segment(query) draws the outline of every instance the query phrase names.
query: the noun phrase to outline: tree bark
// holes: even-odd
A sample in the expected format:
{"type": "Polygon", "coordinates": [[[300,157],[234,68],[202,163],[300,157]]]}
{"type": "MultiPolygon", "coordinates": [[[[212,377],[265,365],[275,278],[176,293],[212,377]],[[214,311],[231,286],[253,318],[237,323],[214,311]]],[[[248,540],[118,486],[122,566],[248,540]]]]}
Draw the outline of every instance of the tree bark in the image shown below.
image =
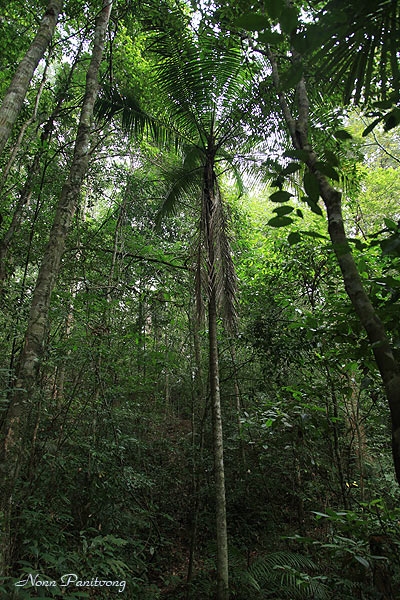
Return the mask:
{"type": "MultiPolygon", "coordinates": [[[[68,178],[62,189],[50,235],[40,268],[33,296],[23,348],[19,359],[16,384],[11,396],[4,428],[4,440],[1,450],[1,466],[0,476],[2,495],[2,508],[7,530],[10,531],[10,514],[14,487],[20,468],[24,463],[23,458],[24,447],[23,436],[30,410],[34,403],[34,388],[40,362],[42,356],[48,328],[48,320],[51,296],[58,274],[67,236],[76,207],[84,177],[87,169],[90,135],[94,104],[98,93],[98,78],[112,5],[111,0],[103,0],[103,8],[96,18],[93,49],[91,59],[86,78],[86,87],[76,139],[73,158],[68,178]]],[[[0,564],[4,573],[7,568],[7,535],[1,549],[0,564]]]]}
{"type": "Polygon", "coordinates": [[[212,157],[205,168],[205,186],[203,202],[205,202],[205,209],[208,274],[208,320],[209,330],[208,334],[209,348],[209,371],[210,393],[212,412],[212,428],[214,463],[216,514],[217,559],[217,600],[229,600],[229,571],[226,510],[225,479],[223,445],[223,435],[220,387],[217,328],[217,303],[216,262],[214,248],[217,241],[215,237],[217,233],[215,221],[216,202],[221,200],[214,194],[215,176],[213,169],[212,157]]]}
{"type": "Polygon", "coordinates": [[[210,391],[212,411],[212,425],[214,461],[216,507],[217,547],[217,600],[228,600],[229,596],[228,553],[226,508],[224,463],[223,448],[223,435],[220,390],[217,333],[217,314],[215,290],[211,290],[208,306],[209,334],[209,365],[210,391]]]}
{"type": "MultiPolygon", "coordinates": [[[[316,164],[318,159],[309,141],[308,129],[309,125],[309,101],[304,77],[298,83],[296,91],[297,113],[297,119],[294,118],[284,95],[281,90],[277,62],[273,54],[269,51],[269,56],[272,68],[274,84],[277,90],[279,102],[295,149],[308,151],[307,168],[318,179],[320,195],[325,205],[328,221],[328,230],[335,254],[342,273],[345,289],[356,313],[368,337],[383,383],[391,415],[392,429],[392,449],[394,466],[397,480],[400,485],[400,365],[396,359],[383,323],[373,306],[371,301],[364,287],[347,238],[345,230],[341,204],[341,193],[332,186],[324,175],[318,171],[316,164]]],[[[294,62],[300,62],[300,57],[293,51],[294,62]]]]}
{"type": "Polygon", "coordinates": [[[63,4],[62,0],[50,0],[36,35],[24,57],[19,64],[0,108],[0,154],[2,153],[12,130],[14,124],[22,107],[26,94],[34,73],[48,46],[53,36],[60,12],[63,4]]]}

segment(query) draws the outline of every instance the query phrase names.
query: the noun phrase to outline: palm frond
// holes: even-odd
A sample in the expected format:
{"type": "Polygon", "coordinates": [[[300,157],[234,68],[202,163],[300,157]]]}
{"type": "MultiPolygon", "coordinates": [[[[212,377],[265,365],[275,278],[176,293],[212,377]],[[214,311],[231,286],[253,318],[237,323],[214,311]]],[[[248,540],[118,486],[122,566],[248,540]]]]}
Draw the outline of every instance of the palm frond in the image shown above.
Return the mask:
{"type": "Polygon", "coordinates": [[[126,133],[133,134],[140,138],[144,133],[149,135],[156,143],[162,145],[166,144],[177,143],[178,139],[177,133],[170,127],[143,110],[138,100],[131,90],[122,95],[116,88],[112,88],[105,86],[98,98],[95,107],[95,114],[98,119],[103,119],[110,121],[116,118],[120,119],[121,127],[126,133]]]}
{"type": "Polygon", "coordinates": [[[200,39],[193,39],[188,35],[182,41],[182,36],[176,36],[174,32],[162,31],[154,35],[152,48],[160,59],[155,69],[157,85],[168,103],[173,118],[178,125],[192,128],[192,135],[200,136],[205,144],[209,135],[215,134],[213,127],[217,126],[220,136],[226,128],[225,123],[229,125],[240,120],[234,117],[238,102],[245,97],[244,86],[249,82],[239,74],[243,71],[241,52],[236,48],[226,48],[213,36],[204,33],[200,39]]]}
{"type": "Polygon", "coordinates": [[[325,29],[326,39],[316,57],[318,61],[318,76],[330,80],[331,89],[343,84],[343,94],[345,102],[365,102],[378,99],[383,100],[390,99],[397,100],[399,92],[399,73],[398,50],[400,43],[400,1],[379,0],[375,2],[360,2],[356,0],[330,0],[325,6],[318,25],[325,29]]]}
{"type": "Polygon", "coordinates": [[[237,318],[237,278],[232,256],[231,246],[229,236],[229,221],[227,211],[223,203],[217,179],[214,175],[214,184],[212,190],[203,189],[201,225],[201,245],[204,250],[204,258],[202,262],[207,264],[207,279],[198,279],[203,282],[204,290],[208,296],[212,287],[215,292],[217,303],[225,322],[226,327],[231,330],[235,330],[237,318]]]}
{"type": "Polygon", "coordinates": [[[157,226],[159,226],[162,220],[168,215],[176,213],[179,203],[187,199],[193,206],[193,201],[199,200],[200,195],[202,178],[203,174],[203,165],[204,155],[200,147],[194,145],[186,148],[184,159],[181,165],[170,169],[165,176],[166,180],[171,183],[156,217],[157,226]]]}

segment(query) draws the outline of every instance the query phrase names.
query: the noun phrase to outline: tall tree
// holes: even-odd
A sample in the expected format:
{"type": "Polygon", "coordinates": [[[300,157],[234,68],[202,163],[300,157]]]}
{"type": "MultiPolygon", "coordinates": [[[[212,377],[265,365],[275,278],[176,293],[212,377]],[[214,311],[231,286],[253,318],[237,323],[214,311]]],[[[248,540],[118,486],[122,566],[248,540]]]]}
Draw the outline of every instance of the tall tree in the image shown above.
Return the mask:
{"type": "Polygon", "coordinates": [[[58,19],[63,4],[62,0],[49,0],[49,2],[36,35],[24,57],[19,64],[1,105],[0,110],[0,154],[2,153],[20,111],[28,89],[34,73],[37,67],[52,39],[58,19]]]}
{"type": "MultiPolygon", "coordinates": [[[[278,37],[278,44],[284,44],[290,61],[290,68],[282,67],[277,51],[273,50],[269,42],[273,39],[264,33],[265,42],[263,52],[268,56],[272,72],[272,79],[281,111],[296,157],[307,166],[303,181],[308,202],[315,207],[320,196],[325,204],[328,223],[328,230],[335,254],[342,273],[345,289],[367,335],[383,382],[390,411],[392,424],[392,444],[394,465],[397,478],[400,484],[400,367],[383,322],[372,303],[363,283],[353,255],[345,228],[342,207],[342,192],[330,182],[339,179],[335,169],[338,164],[337,158],[329,152],[325,152],[325,158],[321,156],[311,137],[310,98],[306,83],[306,69],[302,54],[309,51],[309,44],[315,43],[314,35],[302,37],[298,34],[298,10],[291,5],[287,5],[271,16],[272,20],[279,21],[283,34],[278,37]]],[[[269,21],[256,15],[256,23],[251,24],[253,29],[263,30],[267,28],[269,21]]],[[[341,130],[338,134],[338,139],[352,137],[341,130]]],[[[246,17],[243,22],[246,26],[246,17]]]]}
{"type": "MultiPolygon", "coordinates": [[[[47,330],[51,296],[58,274],[67,236],[76,207],[84,177],[87,170],[94,104],[97,96],[99,84],[99,73],[112,6],[111,0],[103,0],[103,7],[96,17],[92,55],[86,77],[86,86],[76,138],[73,157],[68,177],[62,189],[48,243],[44,253],[32,299],[30,312],[22,350],[20,355],[15,386],[11,393],[7,415],[4,425],[4,439],[1,450],[2,509],[5,522],[5,531],[9,533],[11,513],[11,504],[14,485],[24,458],[23,433],[29,413],[32,408],[34,385],[43,353],[47,330]]],[[[2,571],[7,571],[8,551],[8,534],[2,547],[1,566],[2,571]]]]}
{"type": "MultiPolygon", "coordinates": [[[[221,312],[231,326],[235,320],[235,274],[228,240],[227,219],[219,182],[222,171],[230,166],[238,177],[235,155],[240,136],[244,136],[243,123],[246,112],[249,108],[250,88],[248,76],[244,72],[241,51],[235,47],[228,48],[207,29],[193,33],[186,26],[179,30],[174,26],[168,27],[169,17],[167,12],[165,20],[156,25],[152,48],[156,51],[159,61],[156,67],[156,82],[165,104],[169,126],[177,133],[183,152],[183,165],[170,174],[172,184],[160,212],[160,218],[175,210],[184,196],[195,202],[198,222],[196,285],[199,316],[203,310],[203,296],[208,316],[208,349],[215,483],[217,550],[217,600],[227,600],[229,596],[228,555],[223,437],[218,348],[218,322],[221,312]]],[[[123,113],[128,107],[121,106],[123,113]]]]}

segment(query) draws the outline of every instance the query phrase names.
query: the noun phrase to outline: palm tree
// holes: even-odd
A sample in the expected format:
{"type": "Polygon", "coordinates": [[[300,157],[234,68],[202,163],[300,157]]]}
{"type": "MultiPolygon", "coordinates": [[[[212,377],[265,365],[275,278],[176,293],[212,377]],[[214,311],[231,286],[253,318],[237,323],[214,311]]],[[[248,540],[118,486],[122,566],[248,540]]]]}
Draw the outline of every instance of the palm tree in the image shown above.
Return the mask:
{"type": "Polygon", "coordinates": [[[182,195],[190,195],[196,203],[199,217],[197,251],[196,286],[199,315],[202,311],[202,299],[204,295],[208,317],[208,351],[215,479],[217,551],[217,600],[227,600],[229,595],[228,580],[228,554],[222,421],[218,356],[217,325],[220,312],[224,316],[227,324],[232,327],[235,320],[235,274],[227,231],[227,220],[219,183],[222,170],[231,167],[240,184],[235,162],[235,146],[238,142],[238,134],[243,135],[243,123],[245,111],[244,99],[249,94],[249,83],[243,71],[242,56],[237,48],[228,49],[210,32],[204,32],[201,36],[177,35],[171,32],[156,34],[156,49],[161,59],[157,68],[157,83],[168,103],[170,120],[185,141],[183,165],[174,175],[175,180],[160,211],[160,217],[175,209],[182,195]]]}
{"type": "MultiPolygon", "coordinates": [[[[215,477],[217,555],[217,600],[228,600],[228,554],[222,421],[217,337],[219,315],[229,327],[235,326],[235,296],[236,280],[227,231],[227,218],[219,183],[222,172],[228,168],[240,186],[239,164],[235,155],[240,140],[246,139],[243,127],[245,114],[249,111],[250,86],[249,77],[243,66],[243,56],[239,48],[226,46],[213,32],[200,28],[195,32],[184,25],[180,28],[175,24],[181,22],[181,15],[171,18],[171,11],[166,11],[165,20],[159,15],[159,25],[152,24],[150,37],[158,62],[155,71],[157,89],[165,108],[165,116],[169,130],[175,135],[182,153],[182,165],[169,174],[172,184],[159,212],[159,219],[176,210],[183,198],[191,200],[195,205],[198,216],[196,262],[196,295],[199,315],[206,309],[208,320],[209,371],[215,477]]],[[[118,102],[108,109],[103,105],[101,112],[111,115],[120,112],[124,123],[128,126],[144,113],[128,99],[114,97],[118,102]]],[[[147,118],[147,125],[154,126],[154,120],[147,118]]]]}

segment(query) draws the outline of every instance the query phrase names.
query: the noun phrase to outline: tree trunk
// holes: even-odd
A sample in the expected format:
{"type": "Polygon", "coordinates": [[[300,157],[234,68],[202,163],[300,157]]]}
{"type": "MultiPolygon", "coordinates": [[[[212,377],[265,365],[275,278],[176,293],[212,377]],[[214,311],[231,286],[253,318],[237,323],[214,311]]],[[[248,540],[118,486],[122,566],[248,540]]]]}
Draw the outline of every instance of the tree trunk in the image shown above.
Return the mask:
{"type": "MultiPolygon", "coordinates": [[[[284,94],[281,90],[278,66],[275,56],[269,52],[274,84],[277,90],[279,102],[295,149],[308,151],[308,158],[306,162],[308,169],[318,179],[320,195],[326,207],[329,235],[342,273],[345,289],[357,314],[370,342],[374,357],[382,378],[391,415],[392,429],[392,449],[394,466],[397,480],[400,485],[400,366],[396,360],[383,323],[376,312],[363,285],[346,235],[341,204],[341,193],[331,186],[327,179],[317,168],[318,158],[311,146],[308,135],[309,119],[309,101],[304,79],[302,78],[296,87],[297,119],[294,119],[284,94]]],[[[300,63],[300,57],[293,51],[294,61],[300,63]]]]}
{"type": "Polygon", "coordinates": [[[45,13],[40,24],[38,31],[27,52],[18,66],[10,85],[6,93],[2,104],[0,108],[0,154],[1,154],[10,135],[14,124],[20,111],[33,75],[49,44],[53,36],[59,15],[62,9],[63,0],[50,0],[45,13]]]}
{"type": "MultiPolygon", "coordinates": [[[[7,274],[6,265],[6,261],[13,238],[23,217],[24,210],[29,204],[31,198],[33,185],[35,179],[38,175],[42,159],[47,151],[46,149],[53,133],[54,125],[55,120],[59,114],[65,99],[65,95],[62,95],[58,101],[56,106],[42,128],[42,132],[40,140],[40,146],[29,168],[27,178],[15,207],[12,219],[0,242],[0,293],[2,283],[6,278],[7,274]]],[[[45,72],[38,92],[32,117],[25,123],[21,130],[9,160],[3,173],[0,185],[0,193],[3,188],[20,146],[26,129],[29,125],[36,121],[40,98],[46,81],[47,76],[45,72]]],[[[71,67],[66,84],[66,89],[71,80],[81,54],[82,43],[71,67]]]]}
{"type": "Polygon", "coordinates": [[[384,386],[391,414],[392,430],[392,452],[397,481],[400,485],[400,368],[396,360],[383,324],[380,318],[376,312],[364,287],[360,276],[346,236],[341,205],[341,194],[333,189],[323,176],[316,171],[314,166],[315,160],[310,160],[309,168],[316,174],[319,181],[321,194],[326,207],[328,219],[328,228],[333,247],[342,273],[346,291],[359,318],[367,334],[384,386]]]}
{"type": "Polygon", "coordinates": [[[215,290],[211,289],[208,305],[209,335],[209,363],[210,391],[212,411],[212,425],[214,460],[216,504],[217,548],[217,575],[218,581],[217,600],[228,600],[229,595],[228,580],[228,556],[225,481],[223,449],[223,435],[219,377],[218,347],[217,340],[217,314],[215,290]]]}
{"type": "Polygon", "coordinates": [[[214,463],[217,542],[217,600],[229,600],[229,576],[228,553],[226,507],[222,417],[220,391],[218,346],[217,333],[217,279],[215,249],[217,243],[218,225],[215,221],[217,208],[216,203],[221,200],[215,192],[215,185],[216,181],[213,166],[213,155],[211,150],[210,158],[205,167],[205,186],[203,199],[205,212],[205,225],[207,252],[208,276],[208,320],[209,330],[208,334],[209,348],[209,372],[210,394],[212,413],[212,428],[214,463]]]}
{"type": "MultiPolygon", "coordinates": [[[[28,415],[34,401],[34,387],[48,329],[48,319],[51,296],[59,270],[67,236],[79,196],[83,179],[87,169],[91,125],[94,105],[98,90],[98,77],[112,4],[110,0],[103,0],[103,8],[96,18],[94,42],[92,55],[86,78],[86,87],[69,176],[62,189],[49,239],[40,268],[33,296],[24,343],[19,360],[16,385],[12,393],[4,429],[4,441],[1,450],[1,473],[2,506],[7,532],[10,528],[10,512],[13,490],[20,467],[23,463],[23,435],[28,415]]],[[[0,563],[3,573],[7,568],[7,535],[1,550],[0,563]]]]}

